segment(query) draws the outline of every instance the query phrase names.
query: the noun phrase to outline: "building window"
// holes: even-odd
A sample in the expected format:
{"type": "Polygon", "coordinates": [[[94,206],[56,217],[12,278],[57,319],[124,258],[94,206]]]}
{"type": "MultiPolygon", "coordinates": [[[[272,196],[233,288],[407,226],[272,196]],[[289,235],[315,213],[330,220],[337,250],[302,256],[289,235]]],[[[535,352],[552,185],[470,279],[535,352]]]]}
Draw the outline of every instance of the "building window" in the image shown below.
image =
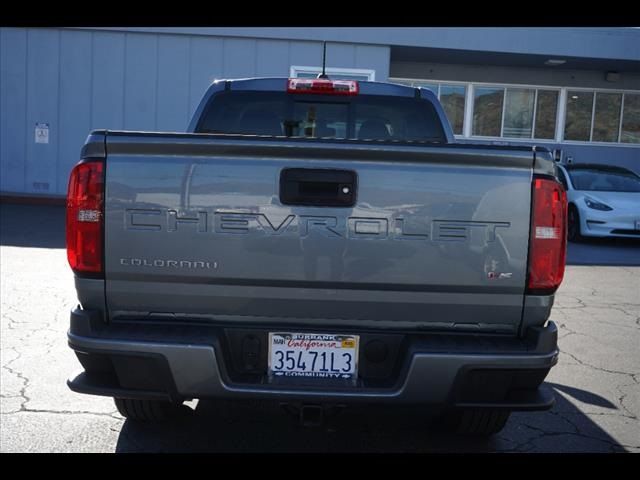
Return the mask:
{"type": "MultiPolygon", "coordinates": [[[[325,72],[331,79],[340,80],[375,81],[375,70],[367,69],[356,69],[340,68],[326,67],[325,72]]],[[[322,67],[308,66],[291,66],[290,71],[290,78],[316,78],[322,71],[322,67]]]]}
{"type": "Polygon", "coordinates": [[[640,94],[634,94],[624,93],[622,123],[620,137],[620,142],[627,143],[640,143],[640,94]]]}
{"type": "Polygon", "coordinates": [[[500,137],[501,132],[504,92],[504,88],[482,87],[475,87],[472,135],[477,136],[500,137]]]}
{"type": "Polygon", "coordinates": [[[459,135],[463,134],[464,113],[465,107],[466,88],[464,86],[456,85],[449,85],[441,84],[439,91],[439,99],[450,123],[454,134],[459,135]]]}
{"type": "Polygon", "coordinates": [[[568,90],[567,95],[567,101],[564,140],[601,142],[612,143],[640,143],[640,94],[593,91],[576,91],[568,90]]]}
{"type": "Polygon", "coordinates": [[[617,142],[620,125],[620,113],[622,102],[622,94],[618,93],[609,93],[597,92],[596,96],[592,136],[591,141],[610,142],[617,142]]]}
{"type": "Polygon", "coordinates": [[[475,86],[472,135],[504,138],[541,139],[554,139],[556,126],[557,116],[558,91],[530,88],[504,87],[485,87],[475,86]]]}
{"type": "Polygon", "coordinates": [[[604,90],[587,90],[562,87],[547,87],[432,81],[434,80],[392,79],[391,82],[430,89],[437,95],[456,136],[500,138],[506,139],[564,141],[640,144],[640,92],[620,92],[604,90]],[[562,111],[559,104],[566,92],[564,115],[564,131],[558,128],[559,116],[562,111]],[[465,124],[465,112],[470,116],[466,119],[471,125],[465,124]]]}
{"type": "Polygon", "coordinates": [[[557,114],[558,98],[558,91],[550,90],[538,90],[536,102],[535,117],[534,137],[538,139],[548,139],[553,140],[555,136],[557,114]]]}
{"type": "Polygon", "coordinates": [[[564,140],[590,141],[590,137],[593,112],[593,108],[594,92],[574,91],[569,90],[567,94],[566,117],[565,121],[564,140]]]}
{"type": "Polygon", "coordinates": [[[535,101],[535,90],[531,89],[527,89],[507,88],[506,92],[505,101],[503,136],[513,138],[531,138],[533,131],[534,103],[535,101]]]}

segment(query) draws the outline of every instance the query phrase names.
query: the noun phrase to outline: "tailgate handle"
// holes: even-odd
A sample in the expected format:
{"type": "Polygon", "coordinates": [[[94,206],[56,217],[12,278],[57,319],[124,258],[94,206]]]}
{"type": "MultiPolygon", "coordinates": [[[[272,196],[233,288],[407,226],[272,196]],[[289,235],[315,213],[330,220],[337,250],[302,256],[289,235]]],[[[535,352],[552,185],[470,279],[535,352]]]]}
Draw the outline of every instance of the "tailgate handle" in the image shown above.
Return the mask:
{"type": "Polygon", "coordinates": [[[327,169],[288,168],[281,171],[280,180],[280,200],[282,204],[289,205],[348,207],[355,206],[357,185],[357,176],[355,171],[327,169]]]}

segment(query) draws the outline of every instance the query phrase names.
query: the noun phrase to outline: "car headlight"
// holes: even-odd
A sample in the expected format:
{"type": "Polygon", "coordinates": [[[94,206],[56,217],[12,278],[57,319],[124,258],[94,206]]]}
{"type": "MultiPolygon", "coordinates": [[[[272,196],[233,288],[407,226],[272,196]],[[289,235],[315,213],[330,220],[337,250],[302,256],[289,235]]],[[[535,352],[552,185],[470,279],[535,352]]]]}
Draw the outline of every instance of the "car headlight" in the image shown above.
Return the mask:
{"type": "Polygon", "coordinates": [[[584,201],[588,207],[596,210],[605,211],[609,211],[613,210],[611,207],[605,204],[596,201],[587,197],[585,197],[584,201]]]}

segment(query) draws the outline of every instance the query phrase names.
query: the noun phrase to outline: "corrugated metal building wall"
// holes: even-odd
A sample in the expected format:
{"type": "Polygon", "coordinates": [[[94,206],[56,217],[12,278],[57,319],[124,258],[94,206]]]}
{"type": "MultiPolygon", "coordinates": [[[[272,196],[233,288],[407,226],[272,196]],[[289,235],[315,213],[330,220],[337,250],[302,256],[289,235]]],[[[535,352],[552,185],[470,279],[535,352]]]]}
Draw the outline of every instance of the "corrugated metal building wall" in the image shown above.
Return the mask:
{"type": "MultiPolygon", "coordinates": [[[[375,70],[375,80],[384,81],[390,78],[436,81],[562,87],[634,92],[640,94],[640,29],[576,28],[316,28],[148,27],[114,28],[0,28],[0,194],[64,195],[69,171],[78,160],[80,149],[89,131],[95,128],[178,131],[184,130],[206,87],[213,79],[259,76],[289,76],[291,66],[320,66],[322,62],[322,40],[328,40],[328,67],[375,70]],[[35,142],[36,124],[49,124],[49,143],[35,142]],[[546,58],[567,58],[569,68],[544,66],[546,58]],[[621,79],[614,83],[605,80],[605,71],[621,70],[621,79]]],[[[640,174],[640,143],[568,141],[558,134],[554,140],[479,137],[466,133],[458,141],[480,143],[533,143],[562,150],[566,157],[579,162],[610,163],[628,167],[640,174]]]]}
{"type": "MultiPolygon", "coordinates": [[[[322,42],[297,40],[256,39],[192,35],[98,31],[70,29],[46,29],[0,28],[0,191],[33,194],[65,194],[69,170],[78,161],[80,149],[89,131],[97,128],[143,130],[184,131],[206,87],[213,79],[259,76],[288,76],[292,65],[322,65],[322,42]],[[35,143],[34,138],[36,123],[49,123],[49,143],[35,143]]],[[[327,49],[331,67],[375,69],[377,80],[386,81],[389,70],[389,47],[336,43],[329,43],[327,49]]]]}

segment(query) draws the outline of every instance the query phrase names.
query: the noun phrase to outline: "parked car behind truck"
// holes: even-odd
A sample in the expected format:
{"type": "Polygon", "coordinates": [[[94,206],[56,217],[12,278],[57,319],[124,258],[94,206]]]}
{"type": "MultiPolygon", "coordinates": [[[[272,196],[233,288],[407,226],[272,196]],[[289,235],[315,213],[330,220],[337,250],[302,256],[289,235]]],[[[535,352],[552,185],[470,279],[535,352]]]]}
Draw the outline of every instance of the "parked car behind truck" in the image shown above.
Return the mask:
{"type": "Polygon", "coordinates": [[[559,178],[567,191],[568,203],[568,240],[573,241],[580,241],[587,237],[605,237],[640,238],[640,176],[629,170],[618,166],[594,164],[571,164],[559,166],[559,178]]]}
{"type": "Polygon", "coordinates": [[[553,405],[553,394],[540,386],[558,357],[556,325],[549,320],[555,292],[563,278],[566,243],[566,197],[549,150],[524,147],[500,147],[456,144],[442,108],[431,91],[389,83],[275,78],[217,81],[209,87],[186,133],[133,132],[98,130],[91,132],[70,178],[67,208],[67,248],[80,303],[72,312],[68,340],[85,371],[68,381],[73,391],[114,397],[119,411],[130,420],[155,421],[177,414],[183,401],[191,399],[254,398],[271,399],[297,406],[303,421],[329,404],[417,405],[447,419],[447,424],[462,432],[489,435],[501,430],[513,410],[546,410],[553,405]]]}

